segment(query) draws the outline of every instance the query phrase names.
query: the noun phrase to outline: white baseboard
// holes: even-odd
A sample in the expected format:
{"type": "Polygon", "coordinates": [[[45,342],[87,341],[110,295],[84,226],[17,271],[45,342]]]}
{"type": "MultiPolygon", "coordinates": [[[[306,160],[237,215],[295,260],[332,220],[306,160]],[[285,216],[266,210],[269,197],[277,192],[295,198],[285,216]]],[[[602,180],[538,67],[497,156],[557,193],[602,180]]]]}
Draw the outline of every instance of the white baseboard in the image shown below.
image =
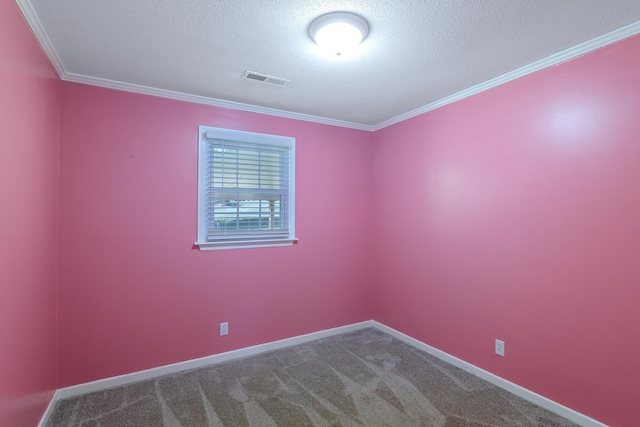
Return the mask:
{"type": "Polygon", "coordinates": [[[376,321],[372,321],[373,327],[392,336],[397,339],[415,347],[420,350],[432,355],[450,364],[460,368],[484,380],[524,399],[534,404],[561,416],[582,426],[587,427],[608,427],[606,425],[534,392],[529,390],[458,358],[426,344],[418,340],[376,321]]]}
{"type": "Polygon", "coordinates": [[[254,355],[308,342],[327,337],[373,327],[421,350],[527,400],[539,406],[566,418],[585,427],[607,427],[606,425],[560,404],[442,351],[378,322],[372,320],[316,332],[267,343],[209,356],[154,368],[59,389],[55,393],[47,409],[40,422],[38,427],[44,427],[50,416],[57,401],[75,396],[129,384],[183,371],[254,355]]]}
{"type": "Polygon", "coordinates": [[[327,337],[372,327],[374,321],[365,321],[358,323],[334,328],[298,336],[249,347],[177,363],[149,369],[72,386],[57,390],[55,397],[62,399],[124,385],[196,368],[254,355],[316,340],[327,337]]]}
{"type": "Polygon", "coordinates": [[[39,423],[38,422],[38,427],[45,427],[45,426],[53,412],[55,405],[60,398],[58,392],[59,394],[58,390],[56,390],[49,403],[39,423]]]}

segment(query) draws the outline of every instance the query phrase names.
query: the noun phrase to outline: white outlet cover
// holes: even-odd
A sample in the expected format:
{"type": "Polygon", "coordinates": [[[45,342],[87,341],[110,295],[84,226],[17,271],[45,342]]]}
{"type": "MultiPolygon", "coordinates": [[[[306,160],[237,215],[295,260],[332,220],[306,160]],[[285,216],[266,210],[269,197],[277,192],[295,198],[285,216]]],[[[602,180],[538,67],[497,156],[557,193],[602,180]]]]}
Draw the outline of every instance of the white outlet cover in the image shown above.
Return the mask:
{"type": "Polygon", "coordinates": [[[504,357],[505,355],[505,342],[501,340],[496,339],[495,344],[495,353],[500,356],[504,357]]]}
{"type": "Polygon", "coordinates": [[[224,336],[228,335],[228,322],[224,322],[220,323],[220,336],[224,336]]]}

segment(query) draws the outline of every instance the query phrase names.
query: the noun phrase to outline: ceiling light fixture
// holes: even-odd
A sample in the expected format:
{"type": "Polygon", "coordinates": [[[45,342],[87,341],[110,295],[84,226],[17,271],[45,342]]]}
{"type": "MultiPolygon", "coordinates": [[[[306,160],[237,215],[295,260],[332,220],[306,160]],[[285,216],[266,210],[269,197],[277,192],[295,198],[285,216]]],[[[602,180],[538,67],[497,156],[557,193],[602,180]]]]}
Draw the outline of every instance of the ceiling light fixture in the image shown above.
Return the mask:
{"type": "Polygon", "coordinates": [[[369,28],[367,22],[361,17],[352,13],[342,12],[333,12],[321,16],[315,19],[311,24],[309,28],[310,37],[320,46],[329,50],[337,55],[347,52],[358,46],[367,36],[369,28]]]}

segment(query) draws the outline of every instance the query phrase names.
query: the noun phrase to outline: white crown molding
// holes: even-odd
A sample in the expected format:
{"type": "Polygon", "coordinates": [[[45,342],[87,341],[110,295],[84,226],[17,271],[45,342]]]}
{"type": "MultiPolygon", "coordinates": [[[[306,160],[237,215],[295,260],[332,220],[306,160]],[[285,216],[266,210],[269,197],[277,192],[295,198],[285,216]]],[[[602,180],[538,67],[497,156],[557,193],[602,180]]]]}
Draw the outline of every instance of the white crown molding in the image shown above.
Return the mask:
{"type": "Polygon", "coordinates": [[[66,73],[64,67],[60,58],[52,44],[31,4],[28,0],[15,0],[18,7],[45,53],[55,69],[59,77],[63,80],[66,73]]]}
{"type": "Polygon", "coordinates": [[[585,54],[592,51],[640,33],[640,21],[638,21],[574,46],[522,67],[456,93],[382,122],[371,127],[373,132],[441,107],[519,78],[548,67],[553,66],[585,54]]]}
{"type": "Polygon", "coordinates": [[[67,72],[36,14],[28,0],[15,0],[20,10],[55,69],[62,80],[136,93],[231,109],[340,127],[373,132],[463,99],[540,70],[577,57],[640,33],[640,20],[562,51],[461,91],[379,123],[373,126],[317,116],[229,101],[139,85],[67,72]]]}
{"type": "Polygon", "coordinates": [[[300,113],[218,99],[128,83],[67,72],[63,64],[29,0],[15,0],[18,7],[45,53],[55,69],[61,80],[124,91],[166,98],[236,110],[316,123],[371,132],[373,126],[300,113]]]}
{"type": "Polygon", "coordinates": [[[253,105],[213,98],[173,91],[112,80],[88,76],[72,73],[65,73],[63,80],[73,82],[130,92],[207,105],[223,108],[243,111],[322,124],[359,130],[372,131],[372,126],[300,113],[253,105]]]}

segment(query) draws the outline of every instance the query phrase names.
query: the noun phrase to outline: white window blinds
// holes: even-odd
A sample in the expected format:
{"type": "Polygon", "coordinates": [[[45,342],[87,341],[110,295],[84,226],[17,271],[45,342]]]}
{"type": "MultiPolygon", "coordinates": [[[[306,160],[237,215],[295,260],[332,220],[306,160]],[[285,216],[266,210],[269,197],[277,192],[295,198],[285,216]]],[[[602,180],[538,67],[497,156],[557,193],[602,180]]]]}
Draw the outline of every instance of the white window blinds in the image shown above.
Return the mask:
{"type": "Polygon", "coordinates": [[[200,166],[200,188],[199,227],[199,241],[203,243],[229,243],[240,244],[249,242],[289,240],[293,238],[292,222],[292,209],[293,167],[292,144],[266,138],[265,143],[256,141],[260,138],[251,137],[259,134],[240,133],[246,134],[243,141],[221,137],[221,132],[213,130],[205,132],[201,141],[200,166]]]}

